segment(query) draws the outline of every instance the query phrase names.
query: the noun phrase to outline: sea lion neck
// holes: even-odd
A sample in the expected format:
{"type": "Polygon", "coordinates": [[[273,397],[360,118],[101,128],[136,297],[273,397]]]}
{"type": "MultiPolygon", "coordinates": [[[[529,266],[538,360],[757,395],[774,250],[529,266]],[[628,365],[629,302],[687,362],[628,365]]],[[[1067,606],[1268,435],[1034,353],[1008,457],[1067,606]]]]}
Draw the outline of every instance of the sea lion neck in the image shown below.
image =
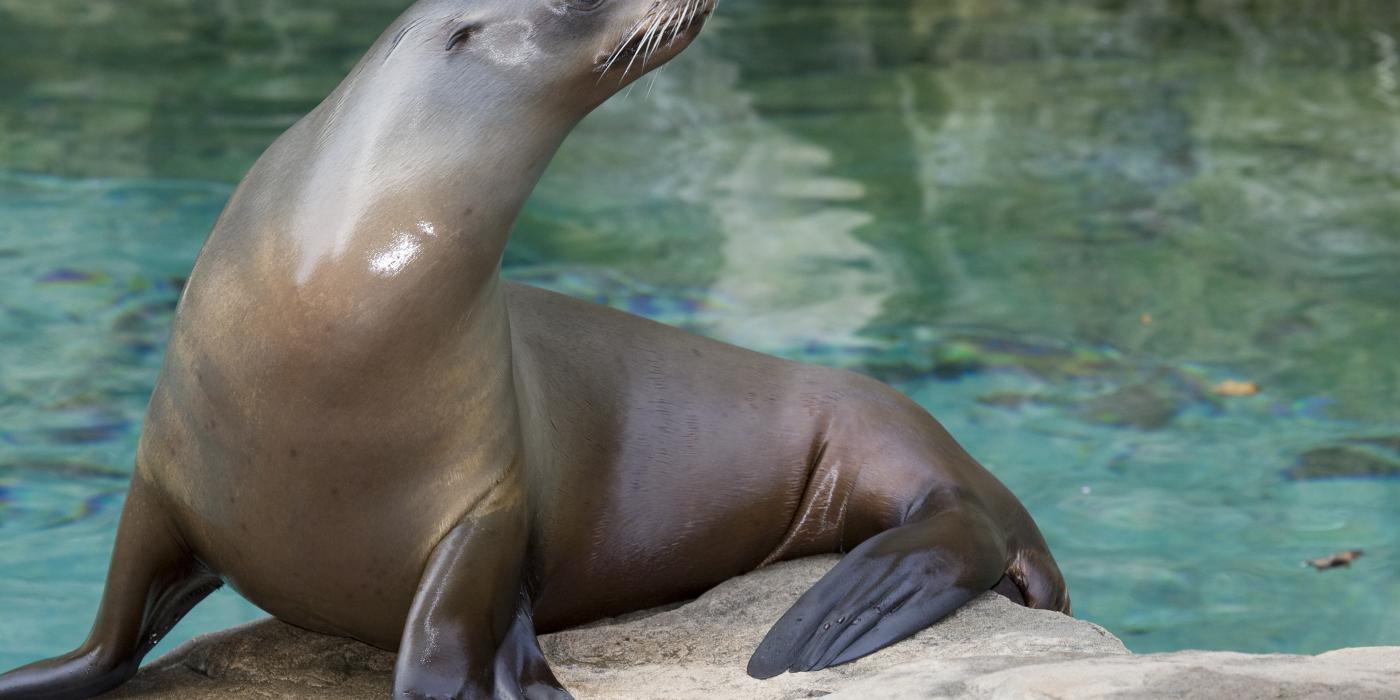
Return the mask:
{"type": "Polygon", "coordinates": [[[309,297],[318,289],[335,288],[337,295],[412,295],[428,307],[466,309],[496,276],[512,226],[550,160],[579,117],[539,107],[525,109],[509,99],[509,86],[496,85],[490,73],[439,86],[429,72],[415,72],[408,63],[380,62],[370,57],[317,108],[305,117],[265,152],[233,197],[210,239],[200,269],[256,257],[260,269],[275,269],[286,285],[309,297]],[[231,245],[232,237],[257,239],[231,245]]]}
{"type": "Polygon", "coordinates": [[[456,265],[460,276],[479,279],[495,271],[511,228],[551,158],[577,120],[542,109],[521,110],[508,101],[501,87],[484,78],[450,86],[467,94],[440,95],[447,87],[430,84],[432,76],[406,75],[403,67],[388,63],[357,72],[291,133],[292,148],[271,155],[291,175],[285,184],[305,191],[285,230],[297,240],[297,280],[306,282],[325,266],[359,265],[371,277],[385,277],[383,247],[401,244],[405,234],[452,242],[433,251],[436,265],[456,265]]]}
{"type": "MultiPolygon", "coordinates": [[[[460,355],[464,346],[502,344],[505,312],[498,290],[500,264],[511,228],[530,193],[575,120],[512,112],[513,106],[493,94],[489,81],[479,86],[480,105],[446,112],[427,79],[407,72],[360,70],[267,150],[233,195],[196,265],[176,324],[182,328],[210,318],[241,318],[243,335],[259,338],[279,356],[258,360],[263,365],[278,366],[283,355],[314,347],[340,358],[322,365],[345,368],[347,377],[367,366],[436,361],[460,355]]],[[[325,381],[328,386],[340,381],[338,373],[325,381]]]]}

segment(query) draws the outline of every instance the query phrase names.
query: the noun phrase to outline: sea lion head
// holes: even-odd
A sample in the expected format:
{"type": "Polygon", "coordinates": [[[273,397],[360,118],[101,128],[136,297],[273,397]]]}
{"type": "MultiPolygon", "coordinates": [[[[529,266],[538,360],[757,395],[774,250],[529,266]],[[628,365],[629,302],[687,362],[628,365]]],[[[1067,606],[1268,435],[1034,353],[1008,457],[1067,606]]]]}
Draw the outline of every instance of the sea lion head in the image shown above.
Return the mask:
{"type": "Polygon", "coordinates": [[[430,71],[439,89],[480,106],[486,99],[501,103],[528,102],[567,111],[579,111],[579,117],[642,75],[671,60],[693,41],[715,6],[716,0],[420,0],[384,35],[376,52],[384,64],[405,63],[430,71]]]}

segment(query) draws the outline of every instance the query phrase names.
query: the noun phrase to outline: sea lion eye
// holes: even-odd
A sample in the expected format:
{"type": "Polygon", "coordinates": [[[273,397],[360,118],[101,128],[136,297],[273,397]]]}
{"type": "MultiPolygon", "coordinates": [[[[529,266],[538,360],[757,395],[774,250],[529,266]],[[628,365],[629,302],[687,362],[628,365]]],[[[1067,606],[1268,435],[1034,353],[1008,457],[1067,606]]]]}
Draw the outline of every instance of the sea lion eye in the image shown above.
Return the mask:
{"type": "Polygon", "coordinates": [[[583,12],[588,12],[596,9],[603,4],[604,0],[566,0],[565,4],[571,9],[583,12]]]}
{"type": "Polygon", "coordinates": [[[446,51],[452,51],[466,44],[469,39],[479,30],[479,25],[472,23],[459,26],[452,34],[446,46],[446,51]]]}

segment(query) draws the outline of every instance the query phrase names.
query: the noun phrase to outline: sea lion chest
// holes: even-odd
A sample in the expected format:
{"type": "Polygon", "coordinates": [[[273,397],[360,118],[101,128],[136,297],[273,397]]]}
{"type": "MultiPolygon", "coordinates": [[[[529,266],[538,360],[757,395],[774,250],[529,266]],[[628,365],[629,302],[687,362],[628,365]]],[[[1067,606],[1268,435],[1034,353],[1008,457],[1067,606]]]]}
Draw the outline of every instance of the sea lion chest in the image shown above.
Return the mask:
{"type": "MultiPolygon", "coordinates": [[[[138,461],[170,498],[180,528],[195,551],[251,601],[280,618],[308,628],[353,636],[385,648],[395,646],[425,562],[436,543],[518,455],[519,437],[515,424],[498,418],[512,402],[508,352],[496,354],[497,363],[479,362],[438,328],[420,324],[391,297],[371,305],[351,287],[341,292],[260,281],[261,290],[240,283],[237,270],[198,270],[180,308],[162,376],[151,404],[138,461]]],[[[448,329],[484,343],[505,333],[505,325],[482,316],[448,329]]]]}

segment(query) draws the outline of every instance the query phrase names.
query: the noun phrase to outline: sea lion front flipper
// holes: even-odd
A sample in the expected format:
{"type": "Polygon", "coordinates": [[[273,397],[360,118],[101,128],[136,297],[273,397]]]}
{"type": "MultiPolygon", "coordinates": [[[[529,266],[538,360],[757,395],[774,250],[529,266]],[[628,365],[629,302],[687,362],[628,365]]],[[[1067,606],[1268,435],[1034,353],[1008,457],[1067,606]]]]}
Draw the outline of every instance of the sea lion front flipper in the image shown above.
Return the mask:
{"type": "Polygon", "coordinates": [[[566,691],[554,675],[540,647],[534,626],[530,599],[522,594],[521,604],[514,621],[496,657],[495,673],[497,697],[526,700],[572,700],[573,696],[566,691]]]}
{"type": "Polygon", "coordinates": [[[527,528],[523,505],[499,506],[487,514],[467,516],[438,543],[426,567],[405,628],[395,668],[394,700],[570,699],[551,673],[535,638],[527,600],[522,593],[522,573],[525,562],[527,528]]]}
{"type": "Polygon", "coordinates": [[[776,623],[750,659],[748,674],[764,680],[788,671],[813,671],[853,661],[903,639],[933,624],[998,583],[1007,569],[1007,551],[989,520],[971,507],[961,507],[925,517],[914,516],[909,523],[879,534],[854,549],[808,591],[776,623]]]}
{"type": "Polygon", "coordinates": [[[143,658],[188,611],[221,585],[221,580],[198,561],[184,543],[152,487],[139,475],[133,479],[120,521],[113,557],[96,621],[90,635],[81,647],[65,655],[29,665],[0,676],[0,700],[79,700],[99,695],[120,685],[136,673],[143,658]]]}

